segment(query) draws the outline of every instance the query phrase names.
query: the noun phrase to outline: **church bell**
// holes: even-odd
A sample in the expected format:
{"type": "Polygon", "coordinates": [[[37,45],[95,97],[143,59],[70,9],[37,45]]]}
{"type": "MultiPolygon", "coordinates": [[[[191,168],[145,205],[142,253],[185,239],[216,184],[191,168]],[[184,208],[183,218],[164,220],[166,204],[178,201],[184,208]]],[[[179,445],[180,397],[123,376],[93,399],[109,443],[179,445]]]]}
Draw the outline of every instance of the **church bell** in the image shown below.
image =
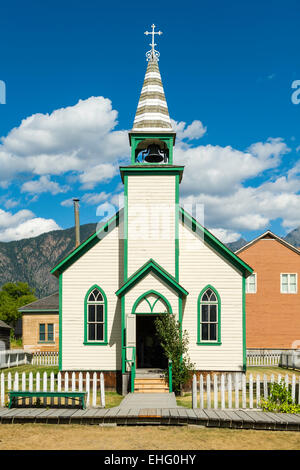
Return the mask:
{"type": "Polygon", "coordinates": [[[159,163],[163,161],[165,161],[166,156],[164,150],[161,150],[159,145],[155,144],[150,144],[148,147],[144,157],[145,161],[149,163],[159,163]]]}

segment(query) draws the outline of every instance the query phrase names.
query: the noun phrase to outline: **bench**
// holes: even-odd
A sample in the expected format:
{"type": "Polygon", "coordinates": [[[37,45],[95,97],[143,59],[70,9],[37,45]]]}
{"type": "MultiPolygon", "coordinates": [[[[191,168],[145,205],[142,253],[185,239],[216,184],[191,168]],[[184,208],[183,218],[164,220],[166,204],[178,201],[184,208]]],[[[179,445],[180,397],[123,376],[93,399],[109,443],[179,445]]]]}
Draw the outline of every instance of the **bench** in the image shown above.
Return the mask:
{"type": "Polygon", "coordinates": [[[67,391],[57,392],[40,392],[18,391],[9,391],[9,407],[10,409],[13,405],[15,408],[18,404],[18,400],[22,400],[22,406],[24,406],[23,399],[28,398],[36,398],[40,399],[41,398],[45,399],[50,398],[60,398],[58,399],[65,398],[66,402],[68,399],[77,400],[81,405],[82,409],[86,409],[86,402],[87,392],[78,392],[80,391],[72,392],[67,391]]]}

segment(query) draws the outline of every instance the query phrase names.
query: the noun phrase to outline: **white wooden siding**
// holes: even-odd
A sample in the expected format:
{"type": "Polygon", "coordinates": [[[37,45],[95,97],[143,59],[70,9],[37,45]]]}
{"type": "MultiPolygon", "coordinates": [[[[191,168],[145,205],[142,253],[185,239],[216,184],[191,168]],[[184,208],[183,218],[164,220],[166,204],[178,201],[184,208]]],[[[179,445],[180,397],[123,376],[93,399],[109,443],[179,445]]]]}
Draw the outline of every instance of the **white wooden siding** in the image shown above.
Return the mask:
{"type": "Polygon", "coordinates": [[[183,304],[183,329],[188,330],[189,338],[190,357],[197,370],[215,370],[238,371],[242,369],[243,363],[243,331],[242,326],[243,322],[242,311],[242,274],[237,270],[209,246],[200,239],[180,222],[179,231],[180,240],[179,245],[180,258],[179,273],[179,283],[188,290],[189,294],[183,304]],[[198,297],[202,289],[209,284],[216,288],[221,298],[221,346],[209,346],[197,345],[197,334],[198,330],[197,321],[198,316],[197,307],[198,297]]]}
{"type": "Polygon", "coordinates": [[[160,176],[154,175],[149,175],[136,176],[132,175],[128,177],[128,277],[131,275],[151,258],[153,259],[171,274],[175,277],[175,175],[169,175],[160,176]]]}
{"type": "Polygon", "coordinates": [[[123,254],[121,249],[119,252],[119,229],[117,226],[99,242],[81,257],[63,273],[62,320],[62,370],[121,370],[121,302],[115,294],[122,281],[123,273],[123,254]],[[107,295],[108,346],[91,345],[84,345],[84,299],[87,292],[95,284],[99,285],[107,295]]]}

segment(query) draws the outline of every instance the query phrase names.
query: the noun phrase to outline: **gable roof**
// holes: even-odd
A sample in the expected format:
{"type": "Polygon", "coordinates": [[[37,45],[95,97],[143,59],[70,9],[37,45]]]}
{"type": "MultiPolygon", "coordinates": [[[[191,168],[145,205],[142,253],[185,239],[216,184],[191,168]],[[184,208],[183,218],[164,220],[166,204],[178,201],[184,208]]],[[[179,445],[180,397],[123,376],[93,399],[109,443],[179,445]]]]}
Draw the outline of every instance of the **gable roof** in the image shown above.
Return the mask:
{"type": "Polygon", "coordinates": [[[93,234],[84,241],[57,264],[50,272],[56,276],[56,277],[71,265],[92,247],[96,244],[101,240],[101,235],[105,236],[104,235],[112,228],[119,225],[120,218],[123,214],[123,209],[115,213],[106,223],[102,224],[100,228],[93,234]]]}
{"type": "Polygon", "coordinates": [[[226,246],[215,236],[210,232],[188,213],[181,207],[179,210],[182,222],[186,225],[190,225],[193,232],[199,233],[203,237],[204,241],[208,244],[222,256],[231,264],[244,274],[248,275],[252,273],[253,269],[233,252],[226,246]]]}
{"type": "Polygon", "coordinates": [[[8,329],[12,329],[12,327],[6,324],[4,321],[0,320],[0,328],[8,329]]]}
{"type": "Polygon", "coordinates": [[[177,282],[175,278],[157,263],[152,259],[150,259],[140,268],[133,274],[132,274],[126,282],[116,293],[117,296],[123,295],[135,285],[139,281],[144,277],[150,272],[154,272],[157,275],[164,281],[174,290],[180,295],[188,295],[188,292],[177,282]]]}
{"type": "Polygon", "coordinates": [[[272,239],[277,241],[289,249],[300,255],[300,250],[294,246],[290,244],[283,239],[276,235],[272,232],[268,230],[256,238],[251,241],[235,252],[236,253],[240,253],[245,250],[252,246],[254,244],[263,239],[272,239]]]}
{"type": "Polygon", "coordinates": [[[36,312],[41,311],[58,312],[59,310],[59,292],[57,292],[43,298],[30,303],[23,306],[18,309],[19,312],[36,312]]]}

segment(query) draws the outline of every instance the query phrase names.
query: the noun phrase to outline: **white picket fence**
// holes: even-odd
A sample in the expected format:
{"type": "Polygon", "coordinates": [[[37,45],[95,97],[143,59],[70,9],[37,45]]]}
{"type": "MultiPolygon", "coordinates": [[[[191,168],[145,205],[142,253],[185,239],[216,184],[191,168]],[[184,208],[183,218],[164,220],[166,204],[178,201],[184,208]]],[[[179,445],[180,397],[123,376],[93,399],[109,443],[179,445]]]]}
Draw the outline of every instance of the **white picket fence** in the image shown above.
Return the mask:
{"type": "Polygon", "coordinates": [[[245,374],[237,373],[225,373],[220,375],[214,374],[208,374],[205,379],[201,373],[198,381],[195,373],[193,377],[192,394],[192,408],[221,409],[247,409],[260,408],[260,403],[261,397],[268,399],[269,388],[270,384],[275,382],[282,383],[291,390],[292,399],[295,403],[300,404],[300,376],[286,374],[283,378],[279,373],[276,378],[273,373],[269,379],[265,373],[262,378],[258,373],[255,377],[250,373],[248,382],[245,374]]]}
{"type": "Polygon", "coordinates": [[[274,366],[278,366],[280,362],[281,354],[281,352],[263,352],[259,353],[255,352],[247,351],[247,366],[257,366],[261,367],[274,366]]]}
{"type": "Polygon", "coordinates": [[[13,374],[9,371],[7,375],[3,371],[0,375],[0,406],[4,407],[8,401],[8,393],[10,390],[19,391],[40,391],[44,392],[65,391],[87,391],[87,406],[98,407],[105,407],[105,390],[104,377],[103,373],[88,373],[83,374],[82,372],[77,373],[59,372],[56,377],[53,371],[48,376],[45,371],[42,375],[39,372],[26,374],[24,371],[21,375],[17,372],[13,374]]]}
{"type": "Polygon", "coordinates": [[[11,350],[6,350],[0,351],[0,369],[6,368],[13,367],[26,364],[30,364],[32,360],[32,354],[22,349],[9,349],[11,350]]]}
{"type": "Polygon", "coordinates": [[[22,365],[27,364],[38,365],[57,366],[58,364],[59,352],[44,352],[46,351],[34,352],[26,351],[22,349],[11,349],[9,350],[0,351],[0,369],[8,368],[22,365]]]}
{"type": "Polygon", "coordinates": [[[59,353],[57,352],[51,352],[39,351],[41,352],[36,352],[32,353],[32,360],[31,364],[36,365],[40,365],[57,366],[58,364],[59,353]]]}

